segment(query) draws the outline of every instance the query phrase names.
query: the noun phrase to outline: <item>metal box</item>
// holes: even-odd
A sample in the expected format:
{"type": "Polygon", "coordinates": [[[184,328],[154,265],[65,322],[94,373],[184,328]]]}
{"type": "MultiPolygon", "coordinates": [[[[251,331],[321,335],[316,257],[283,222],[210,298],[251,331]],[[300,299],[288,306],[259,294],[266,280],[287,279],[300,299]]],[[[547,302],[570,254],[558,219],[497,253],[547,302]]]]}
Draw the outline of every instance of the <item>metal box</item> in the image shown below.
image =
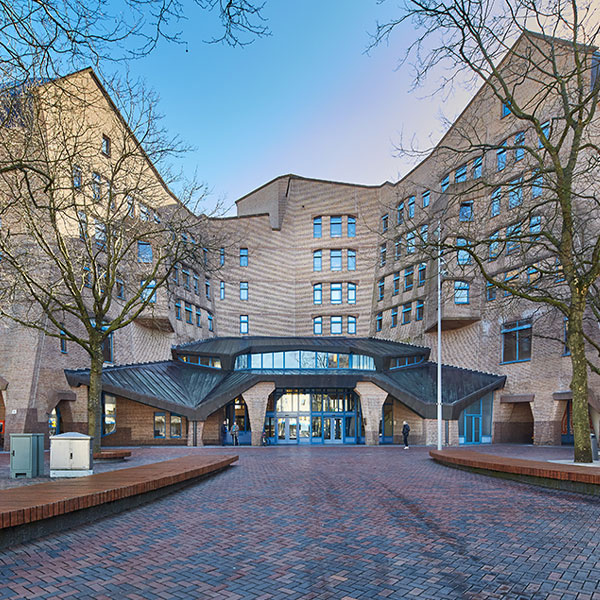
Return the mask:
{"type": "Polygon", "coordinates": [[[50,477],[79,477],[93,474],[92,437],[84,434],[73,432],[69,432],[50,437],[50,477]]]}
{"type": "Polygon", "coordinates": [[[23,433],[25,434],[10,434],[10,478],[32,478],[44,475],[44,434],[23,433]]]}

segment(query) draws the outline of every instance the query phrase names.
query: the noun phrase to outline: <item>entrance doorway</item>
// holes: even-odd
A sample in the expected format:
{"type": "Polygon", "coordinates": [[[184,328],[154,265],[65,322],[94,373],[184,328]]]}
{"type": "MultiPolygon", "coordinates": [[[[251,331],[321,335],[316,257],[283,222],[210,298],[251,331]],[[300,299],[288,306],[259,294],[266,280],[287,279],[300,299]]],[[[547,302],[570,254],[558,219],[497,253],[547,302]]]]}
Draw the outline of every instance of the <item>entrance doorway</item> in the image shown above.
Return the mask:
{"type": "Polygon", "coordinates": [[[343,443],[343,417],[323,417],[323,442],[326,444],[339,443],[343,443]]]}

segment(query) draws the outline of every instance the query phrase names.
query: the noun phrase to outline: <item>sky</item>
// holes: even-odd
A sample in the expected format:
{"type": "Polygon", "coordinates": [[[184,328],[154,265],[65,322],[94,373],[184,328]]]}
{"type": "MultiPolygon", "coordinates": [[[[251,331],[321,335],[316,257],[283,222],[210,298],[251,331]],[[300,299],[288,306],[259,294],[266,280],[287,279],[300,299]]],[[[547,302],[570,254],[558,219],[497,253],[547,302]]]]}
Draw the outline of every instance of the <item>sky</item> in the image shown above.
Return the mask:
{"type": "Polygon", "coordinates": [[[195,148],[175,165],[191,177],[195,173],[211,192],[205,203],[208,210],[219,201],[231,208],[236,200],[279,175],[290,173],[313,178],[374,185],[396,180],[410,169],[415,160],[397,156],[396,146],[414,139],[424,148],[439,138],[443,130],[440,113],[451,118],[459,113],[469,96],[463,91],[449,97],[429,96],[430,88],[411,91],[412,73],[408,65],[397,69],[409,32],[399,30],[390,43],[365,52],[378,19],[383,21],[397,5],[393,2],[379,4],[374,0],[302,0],[295,1],[267,0],[263,12],[271,33],[242,48],[205,42],[219,31],[216,16],[190,4],[180,28],[184,44],[162,43],[147,57],[131,64],[131,71],[142,78],[158,93],[166,129],[195,148]]]}

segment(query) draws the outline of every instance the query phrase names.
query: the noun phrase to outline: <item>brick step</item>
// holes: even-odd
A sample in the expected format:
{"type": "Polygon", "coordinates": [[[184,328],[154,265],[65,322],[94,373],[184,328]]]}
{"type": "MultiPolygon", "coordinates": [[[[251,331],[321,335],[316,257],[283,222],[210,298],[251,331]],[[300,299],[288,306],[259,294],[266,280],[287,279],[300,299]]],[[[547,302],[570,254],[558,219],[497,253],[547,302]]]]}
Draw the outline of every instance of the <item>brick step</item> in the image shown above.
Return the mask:
{"type": "Polygon", "coordinates": [[[99,452],[93,454],[93,460],[104,460],[125,459],[131,456],[132,452],[129,450],[104,450],[104,449],[99,452]]]}

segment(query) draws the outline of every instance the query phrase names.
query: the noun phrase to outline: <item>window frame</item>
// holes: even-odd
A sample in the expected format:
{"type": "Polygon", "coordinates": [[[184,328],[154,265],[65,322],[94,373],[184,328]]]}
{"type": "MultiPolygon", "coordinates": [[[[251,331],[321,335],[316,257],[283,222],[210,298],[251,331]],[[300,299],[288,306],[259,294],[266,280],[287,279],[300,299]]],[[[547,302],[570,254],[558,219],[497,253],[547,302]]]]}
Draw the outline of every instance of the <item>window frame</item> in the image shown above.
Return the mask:
{"type": "Polygon", "coordinates": [[[502,324],[501,331],[502,347],[501,364],[508,364],[531,361],[533,352],[533,344],[532,323],[531,319],[521,319],[519,320],[502,324]],[[506,342],[510,338],[506,335],[514,333],[514,352],[515,360],[506,360],[506,342]],[[519,332],[529,332],[526,334],[529,339],[529,355],[525,358],[520,357],[521,338],[524,334],[519,332]]]}

